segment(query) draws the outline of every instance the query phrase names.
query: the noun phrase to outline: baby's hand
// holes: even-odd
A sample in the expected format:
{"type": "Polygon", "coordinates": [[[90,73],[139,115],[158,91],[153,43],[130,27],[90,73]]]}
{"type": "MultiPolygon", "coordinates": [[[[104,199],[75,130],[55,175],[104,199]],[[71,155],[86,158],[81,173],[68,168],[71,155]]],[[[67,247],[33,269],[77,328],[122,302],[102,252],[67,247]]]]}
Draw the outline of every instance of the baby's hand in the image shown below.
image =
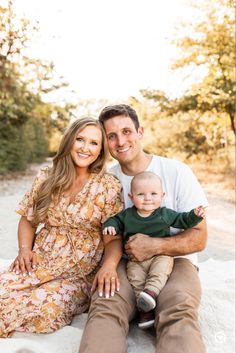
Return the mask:
{"type": "Polygon", "coordinates": [[[195,216],[196,215],[199,217],[205,218],[206,214],[205,212],[205,208],[202,206],[200,206],[194,209],[195,216]]]}
{"type": "Polygon", "coordinates": [[[107,227],[106,226],[103,230],[103,235],[116,235],[117,234],[115,228],[111,226],[107,227]]]}

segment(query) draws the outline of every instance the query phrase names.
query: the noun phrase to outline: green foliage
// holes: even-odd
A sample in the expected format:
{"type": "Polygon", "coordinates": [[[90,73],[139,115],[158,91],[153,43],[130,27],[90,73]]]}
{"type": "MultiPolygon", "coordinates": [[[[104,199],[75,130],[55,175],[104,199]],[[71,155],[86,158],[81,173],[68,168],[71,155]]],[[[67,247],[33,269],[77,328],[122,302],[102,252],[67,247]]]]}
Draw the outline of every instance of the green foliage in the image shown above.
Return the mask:
{"type": "Polygon", "coordinates": [[[23,152],[23,149],[21,136],[19,133],[19,129],[15,126],[8,124],[3,124],[0,121],[0,138],[1,142],[0,157],[0,173],[3,174],[10,170],[14,170],[21,169],[21,165],[23,167],[25,163],[25,156],[23,152]]]}
{"type": "Polygon", "coordinates": [[[59,81],[54,78],[54,65],[51,63],[44,62],[27,58],[22,55],[22,50],[29,41],[29,30],[32,29],[29,21],[24,18],[19,19],[15,14],[12,0],[6,0],[5,5],[0,6],[0,138],[1,142],[0,155],[0,174],[7,173],[8,170],[12,171],[24,169],[28,162],[38,161],[48,155],[48,151],[49,141],[54,131],[60,130],[68,124],[70,107],[62,108],[50,103],[45,103],[42,98],[43,94],[48,93],[54,90],[65,86],[66,84],[60,80],[59,81]]]}
{"type": "Polygon", "coordinates": [[[42,123],[40,119],[34,118],[30,118],[22,127],[22,139],[24,142],[24,150],[26,151],[27,161],[28,162],[39,162],[43,160],[48,153],[48,140],[45,127],[42,123]]]}
{"type": "Polygon", "coordinates": [[[184,54],[174,63],[173,68],[177,69],[192,65],[204,68],[207,73],[201,82],[192,86],[181,99],[176,101],[176,109],[183,111],[196,110],[200,112],[212,111],[213,110],[219,113],[227,113],[232,131],[236,133],[234,117],[235,109],[235,96],[236,92],[235,79],[235,10],[232,1],[224,0],[211,0],[206,3],[197,5],[198,7],[202,6],[202,12],[204,17],[196,23],[192,24],[189,29],[190,35],[179,39],[175,43],[181,50],[184,54]]]}
{"type": "Polygon", "coordinates": [[[45,129],[40,120],[30,119],[25,123],[20,126],[20,127],[9,124],[3,124],[0,121],[0,138],[1,142],[0,157],[0,174],[4,174],[10,171],[24,170],[28,162],[38,162],[43,160],[48,153],[48,145],[47,136],[45,133],[45,129]]]}
{"type": "Polygon", "coordinates": [[[204,69],[205,75],[200,82],[196,83],[189,88],[181,98],[169,99],[164,92],[157,90],[141,90],[142,94],[152,107],[153,113],[144,121],[148,125],[152,124],[160,139],[152,143],[151,149],[161,149],[163,154],[184,153],[188,159],[195,155],[205,155],[208,160],[213,159],[216,153],[227,152],[229,145],[234,143],[235,131],[235,123],[234,119],[235,109],[235,95],[236,91],[235,80],[235,10],[232,2],[225,0],[210,0],[206,2],[199,1],[193,5],[201,11],[197,21],[186,25],[185,31],[186,35],[174,40],[174,44],[180,49],[180,58],[174,62],[173,70],[183,69],[189,66],[200,70],[204,69]]]}

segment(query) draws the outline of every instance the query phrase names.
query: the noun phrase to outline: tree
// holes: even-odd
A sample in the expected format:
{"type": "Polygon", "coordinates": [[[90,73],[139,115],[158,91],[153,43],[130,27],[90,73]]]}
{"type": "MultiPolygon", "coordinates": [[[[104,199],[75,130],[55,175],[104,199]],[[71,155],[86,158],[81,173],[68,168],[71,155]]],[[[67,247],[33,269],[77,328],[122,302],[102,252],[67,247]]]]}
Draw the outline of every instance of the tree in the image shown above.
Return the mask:
{"type": "MultiPolygon", "coordinates": [[[[185,31],[182,30],[179,38],[175,38],[173,42],[179,49],[179,57],[173,64],[173,71],[182,70],[188,67],[195,68],[201,78],[198,83],[193,84],[181,97],[173,99],[168,97],[166,93],[159,90],[140,90],[143,97],[149,101],[156,113],[152,115],[151,120],[155,125],[155,118],[158,122],[166,120],[166,125],[173,129],[171,144],[173,149],[186,152],[188,157],[197,154],[206,154],[211,160],[217,151],[228,146],[233,141],[235,134],[234,108],[235,100],[235,44],[234,21],[234,8],[231,0],[210,0],[197,2],[196,6],[200,14],[196,22],[185,24],[185,31]],[[178,130],[172,127],[178,126],[178,130]],[[183,36],[183,32],[188,34],[183,36]]],[[[165,134],[171,138],[167,130],[165,134]]],[[[163,148],[165,148],[165,142],[163,138],[163,148]]]]}
{"type": "Polygon", "coordinates": [[[235,136],[236,132],[234,117],[235,111],[235,96],[236,92],[235,79],[235,10],[233,5],[233,1],[225,0],[211,0],[195,5],[202,10],[202,15],[198,23],[188,24],[188,35],[176,40],[175,43],[181,50],[181,57],[174,62],[173,69],[183,68],[190,65],[204,68],[206,74],[202,81],[192,86],[181,99],[175,101],[176,111],[186,111],[195,110],[202,113],[207,112],[214,111],[220,114],[224,114],[228,115],[232,131],[235,136]]]}
{"type": "Polygon", "coordinates": [[[7,0],[0,7],[0,138],[1,142],[0,161],[0,173],[4,173],[10,170],[24,169],[28,161],[37,161],[48,153],[49,138],[51,137],[51,130],[67,125],[69,118],[69,112],[54,104],[43,102],[43,95],[54,90],[65,86],[65,83],[60,80],[55,79],[54,70],[54,65],[50,63],[28,58],[23,55],[23,50],[29,41],[29,31],[37,29],[31,26],[30,22],[24,18],[18,18],[14,12],[14,2],[11,0],[7,0]],[[58,118],[55,122],[55,117],[58,118]]]}

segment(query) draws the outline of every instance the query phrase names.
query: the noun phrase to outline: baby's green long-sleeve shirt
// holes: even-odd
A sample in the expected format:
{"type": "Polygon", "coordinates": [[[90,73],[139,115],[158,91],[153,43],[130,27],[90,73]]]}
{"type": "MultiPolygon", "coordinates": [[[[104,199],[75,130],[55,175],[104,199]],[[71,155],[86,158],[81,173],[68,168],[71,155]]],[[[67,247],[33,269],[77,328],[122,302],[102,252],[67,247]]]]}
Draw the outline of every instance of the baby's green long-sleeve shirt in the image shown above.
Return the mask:
{"type": "Polygon", "coordinates": [[[103,225],[103,228],[111,226],[115,228],[117,233],[123,236],[124,244],[128,241],[129,237],[137,233],[142,233],[148,235],[152,237],[163,237],[170,236],[170,227],[178,228],[183,229],[191,228],[199,223],[203,219],[195,214],[193,209],[189,212],[184,212],[180,213],[173,210],[165,207],[161,207],[155,210],[150,216],[146,217],[141,217],[137,212],[135,206],[132,207],[126,209],[105,221],[103,225]]]}

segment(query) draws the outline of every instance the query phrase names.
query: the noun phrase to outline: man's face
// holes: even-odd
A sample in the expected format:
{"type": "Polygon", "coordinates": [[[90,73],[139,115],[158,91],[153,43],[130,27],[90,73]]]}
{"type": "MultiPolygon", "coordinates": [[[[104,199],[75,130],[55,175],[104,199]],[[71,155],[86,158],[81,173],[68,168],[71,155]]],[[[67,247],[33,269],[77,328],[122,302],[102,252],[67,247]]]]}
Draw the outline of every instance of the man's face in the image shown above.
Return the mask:
{"type": "Polygon", "coordinates": [[[141,141],[143,136],[143,128],[139,127],[138,131],[136,130],[133,122],[130,117],[121,115],[110,119],[104,122],[104,126],[108,142],[108,146],[112,157],[119,161],[122,165],[127,164],[135,160],[139,155],[142,151],[141,141]]]}

